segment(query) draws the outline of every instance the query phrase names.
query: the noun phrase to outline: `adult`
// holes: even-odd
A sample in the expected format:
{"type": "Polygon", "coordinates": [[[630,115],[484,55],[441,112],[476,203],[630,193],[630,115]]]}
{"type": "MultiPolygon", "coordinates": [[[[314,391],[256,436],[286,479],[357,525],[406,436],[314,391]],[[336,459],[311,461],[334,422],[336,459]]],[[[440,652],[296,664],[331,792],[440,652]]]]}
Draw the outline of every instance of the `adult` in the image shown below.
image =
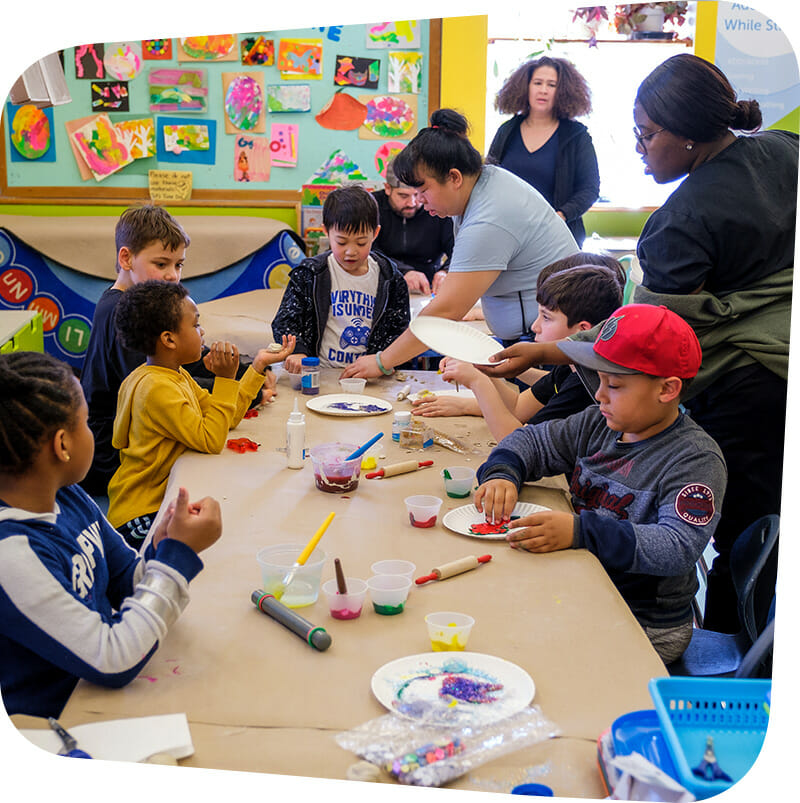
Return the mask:
{"type": "Polygon", "coordinates": [[[418,201],[416,189],[400,183],[393,170],[393,161],[387,165],[384,189],[373,192],[379,208],[380,229],[373,245],[396,263],[408,286],[409,291],[426,295],[438,292],[441,283],[447,274],[447,267],[453,248],[453,225],[450,219],[433,217],[425,213],[422,206],[418,201]]]}
{"type": "MultiPolygon", "coordinates": [[[[432,114],[430,127],[423,128],[394,160],[394,171],[400,182],[417,188],[421,202],[432,216],[453,218],[455,239],[447,280],[443,282],[438,293],[420,313],[459,321],[480,298],[489,329],[507,345],[526,335],[537,316],[536,285],[541,268],[578,250],[566,224],[539,193],[515,175],[497,166],[483,165],[481,155],[467,139],[467,120],[453,109],[439,109],[432,114]]],[[[361,357],[344,371],[343,376],[379,377],[425,351],[426,347],[408,329],[384,351],[361,357]]]]}
{"type": "MultiPolygon", "coordinates": [[[[729,472],[727,491],[721,503],[721,520],[713,538],[717,555],[709,572],[704,627],[727,632],[739,630],[735,591],[730,578],[729,555],[734,540],[743,529],[763,515],[780,512],[798,169],[798,135],[777,130],[739,137],[733,131],[754,132],[763,121],[757,100],[738,100],[727,78],[717,67],[693,55],[681,54],[661,63],[640,85],[634,106],[635,137],[646,171],[659,184],[686,177],[645,225],[636,248],[643,272],[643,284],[634,291],[635,302],[662,304],[684,317],[694,327],[703,348],[703,363],[683,402],[693,417],[720,444],[729,472]]],[[[551,344],[530,345],[503,350],[495,358],[510,357],[506,364],[489,370],[497,375],[512,375],[530,365],[549,361],[559,350],[551,344]]]]}
{"type": "Polygon", "coordinates": [[[521,64],[505,82],[495,98],[495,108],[501,113],[515,115],[500,126],[490,147],[486,162],[498,164],[522,178],[538,190],[565,221],[580,247],[584,243],[585,231],[582,216],[598,198],[600,182],[597,159],[588,128],[573,118],[587,115],[591,110],[591,94],[585,79],[571,62],[565,59],[543,56],[521,64]]]}

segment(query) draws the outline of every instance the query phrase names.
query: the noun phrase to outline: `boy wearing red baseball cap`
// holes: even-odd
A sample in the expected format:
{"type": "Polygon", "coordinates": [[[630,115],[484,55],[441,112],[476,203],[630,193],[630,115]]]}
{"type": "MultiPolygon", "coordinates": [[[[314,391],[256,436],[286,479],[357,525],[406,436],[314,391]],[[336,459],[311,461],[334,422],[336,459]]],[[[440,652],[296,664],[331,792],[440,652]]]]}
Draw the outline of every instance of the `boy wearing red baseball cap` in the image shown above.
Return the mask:
{"type": "Polygon", "coordinates": [[[678,659],[691,639],[692,623],[691,601],[698,589],[695,565],[716,528],[728,474],[717,443],[680,410],[680,397],[685,384],[697,374],[702,360],[700,345],[690,325],[667,308],[632,303],[616,310],[603,326],[594,343],[560,340],[557,345],[573,362],[598,403],[571,417],[517,429],[498,444],[478,471],[479,486],[474,504],[491,521],[509,520],[523,482],[566,473],[575,514],[547,511],[520,518],[506,537],[512,547],[545,553],[568,548],[586,548],[597,556],[666,664],[678,659]]]}

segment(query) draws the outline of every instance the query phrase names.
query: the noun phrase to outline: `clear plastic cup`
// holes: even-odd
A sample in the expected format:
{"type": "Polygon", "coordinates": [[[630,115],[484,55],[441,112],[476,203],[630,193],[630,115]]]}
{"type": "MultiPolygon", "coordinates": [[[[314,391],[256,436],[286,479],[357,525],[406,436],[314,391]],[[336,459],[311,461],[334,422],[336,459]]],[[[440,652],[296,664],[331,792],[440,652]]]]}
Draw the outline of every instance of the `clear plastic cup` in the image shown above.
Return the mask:
{"type": "Polygon", "coordinates": [[[414,527],[423,528],[429,528],[434,526],[443,500],[439,497],[428,495],[416,495],[408,497],[404,500],[406,505],[410,521],[414,527]]]}
{"type": "MultiPolygon", "coordinates": [[[[311,605],[318,600],[322,570],[327,554],[318,546],[313,551],[304,565],[299,567],[290,583],[283,592],[280,601],[289,607],[296,608],[311,605]]],[[[268,593],[275,594],[281,590],[283,580],[306,546],[302,544],[279,544],[263,548],[255,555],[261,568],[263,588],[268,593]]]]}
{"type": "Polygon", "coordinates": [[[395,615],[403,612],[411,585],[411,581],[409,577],[398,575],[384,575],[372,576],[367,582],[369,593],[375,612],[382,615],[395,615]]]}
{"type": "Polygon", "coordinates": [[[311,448],[309,452],[313,467],[316,486],[319,490],[331,493],[345,493],[353,491],[357,488],[360,474],[361,456],[350,460],[344,459],[358,449],[358,445],[341,443],[320,444],[311,448]]]}
{"type": "Polygon", "coordinates": [[[448,497],[455,498],[464,498],[469,497],[474,487],[475,481],[475,472],[473,468],[455,466],[443,469],[442,474],[444,481],[445,490],[448,497]]]}
{"type": "Polygon", "coordinates": [[[405,576],[411,579],[416,569],[416,565],[410,561],[395,559],[382,560],[372,564],[371,569],[374,575],[379,575],[384,574],[405,576]]]}
{"type": "Polygon", "coordinates": [[[301,390],[301,373],[292,373],[285,371],[287,377],[291,388],[294,390],[299,391],[301,390]]]}
{"type": "Polygon", "coordinates": [[[343,393],[352,394],[362,394],[364,391],[366,383],[366,379],[364,378],[350,377],[352,378],[345,378],[338,380],[343,393]]]}
{"type": "Polygon", "coordinates": [[[475,621],[473,617],[461,613],[444,611],[432,613],[425,616],[432,651],[461,651],[465,650],[470,633],[475,621]]]}
{"type": "Polygon", "coordinates": [[[330,614],[334,619],[345,620],[354,619],[360,616],[367,592],[367,583],[363,580],[357,578],[345,577],[347,594],[340,594],[338,590],[338,584],[336,579],[326,581],[322,586],[322,591],[328,603],[330,614]]]}

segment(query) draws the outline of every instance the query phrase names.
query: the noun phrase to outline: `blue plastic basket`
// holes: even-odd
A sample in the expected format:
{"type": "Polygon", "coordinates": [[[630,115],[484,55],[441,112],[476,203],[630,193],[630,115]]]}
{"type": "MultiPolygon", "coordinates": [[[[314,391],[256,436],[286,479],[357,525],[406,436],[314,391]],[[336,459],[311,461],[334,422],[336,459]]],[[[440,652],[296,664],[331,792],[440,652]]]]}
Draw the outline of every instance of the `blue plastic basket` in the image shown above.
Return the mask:
{"type": "Polygon", "coordinates": [[[741,779],[752,767],[762,747],[768,723],[768,697],[771,687],[771,680],[720,678],[669,677],[650,680],[649,689],[680,783],[700,800],[720,793],[741,779]],[[713,736],[714,749],[719,766],[732,778],[732,782],[704,780],[693,774],[691,769],[702,762],[706,739],[713,736]]]}

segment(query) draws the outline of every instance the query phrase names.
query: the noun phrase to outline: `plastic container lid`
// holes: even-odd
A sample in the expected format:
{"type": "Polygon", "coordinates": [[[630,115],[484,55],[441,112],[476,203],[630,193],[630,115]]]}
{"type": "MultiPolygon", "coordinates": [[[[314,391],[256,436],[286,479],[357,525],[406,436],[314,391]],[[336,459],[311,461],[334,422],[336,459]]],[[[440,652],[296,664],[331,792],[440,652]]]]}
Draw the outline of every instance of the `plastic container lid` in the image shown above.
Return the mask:
{"type": "Polygon", "coordinates": [[[304,366],[319,366],[319,357],[303,357],[301,363],[304,366]]]}
{"type": "Polygon", "coordinates": [[[411,411],[399,411],[395,413],[395,419],[399,421],[410,422],[411,420],[411,411]]]}

